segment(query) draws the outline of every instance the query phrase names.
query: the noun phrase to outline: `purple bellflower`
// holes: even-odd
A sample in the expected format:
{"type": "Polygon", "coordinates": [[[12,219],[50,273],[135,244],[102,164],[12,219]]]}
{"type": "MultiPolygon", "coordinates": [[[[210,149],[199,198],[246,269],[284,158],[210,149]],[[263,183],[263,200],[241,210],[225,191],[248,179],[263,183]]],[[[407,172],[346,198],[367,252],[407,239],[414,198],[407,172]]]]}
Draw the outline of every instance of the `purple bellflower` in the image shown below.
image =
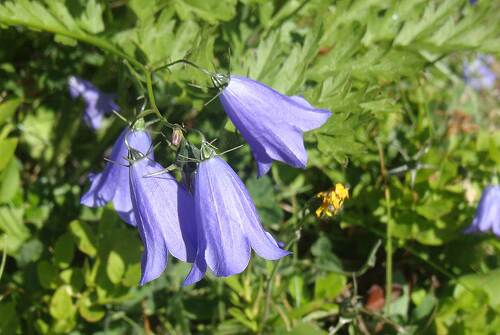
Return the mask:
{"type": "Polygon", "coordinates": [[[151,149],[151,137],[147,132],[141,131],[134,131],[127,128],[123,131],[114,144],[108,163],[103,171],[90,177],[91,184],[90,189],[81,197],[81,204],[90,207],[101,207],[112,201],[115,209],[124,221],[134,226],[136,225],[135,218],[132,212],[132,206],[129,183],[129,163],[126,158],[128,157],[128,149],[127,145],[141,152],[149,152],[148,158],[153,159],[153,152],[151,149]]]}
{"type": "Polygon", "coordinates": [[[182,261],[193,262],[196,252],[196,230],[194,218],[194,205],[192,195],[177,183],[176,179],[168,173],[154,174],[165,169],[161,165],[142,156],[130,166],[130,189],[133,208],[137,225],[144,247],[141,264],[142,270],[140,286],[159,277],[167,265],[168,253],[182,261]]]}
{"type": "Polygon", "coordinates": [[[491,65],[493,62],[493,58],[489,56],[480,55],[473,61],[469,63],[467,61],[464,65],[463,70],[464,79],[467,85],[478,91],[481,90],[488,90],[492,89],[495,85],[496,80],[496,76],[495,72],[491,69],[491,65]]]}
{"type": "Polygon", "coordinates": [[[191,270],[184,282],[184,285],[190,285],[202,279],[208,266],[216,276],[224,277],[240,273],[246,268],[249,262],[252,248],[260,256],[269,260],[276,260],[290,253],[280,248],[272,236],[263,229],[254,204],[245,186],[238,176],[226,162],[219,157],[215,156],[200,162],[195,176],[194,187],[194,208],[197,232],[197,254],[191,270]]]}
{"type": "Polygon", "coordinates": [[[95,130],[100,128],[101,126],[104,115],[110,113],[114,110],[119,112],[119,107],[113,100],[113,95],[104,93],[98,89],[88,81],[82,79],[75,76],[71,76],[68,81],[69,91],[72,98],[75,99],[81,96],[86,104],[84,115],[84,121],[89,127],[95,130]]]}
{"type": "Polygon", "coordinates": [[[500,237],[500,185],[491,185],[486,187],[482,195],[474,218],[471,226],[466,229],[466,233],[481,232],[491,231],[498,237],[500,237]]]}
{"type": "MultiPolygon", "coordinates": [[[[245,77],[231,76],[228,84],[223,90],[220,96],[220,100],[228,116],[250,146],[254,157],[257,163],[259,176],[266,174],[271,167],[273,160],[280,161],[297,168],[304,168],[307,163],[307,154],[303,141],[303,132],[319,128],[327,121],[331,114],[328,110],[314,108],[303,98],[299,96],[286,96],[261,83],[245,77]]],[[[216,77],[214,81],[219,81],[221,77],[216,77]]]]}

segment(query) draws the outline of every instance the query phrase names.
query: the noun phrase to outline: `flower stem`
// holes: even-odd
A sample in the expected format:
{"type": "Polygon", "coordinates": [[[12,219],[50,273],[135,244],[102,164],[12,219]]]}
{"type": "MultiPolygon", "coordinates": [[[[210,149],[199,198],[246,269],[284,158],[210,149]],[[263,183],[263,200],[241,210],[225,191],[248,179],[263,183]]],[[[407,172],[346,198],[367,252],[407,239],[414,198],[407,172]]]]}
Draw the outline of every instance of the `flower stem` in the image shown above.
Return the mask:
{"type": "Polygon", "coordinates": [[[146,82],[148,97],[152,109],[155,114],[161,119],[163,119],[163,117],[158,108],[156,104],[156,100],[155,100],[152,82],[152,74],[148,69],[144,69],[145,79],[146,77],[146,82]]]}
{"type": "Polygon", "coordinates": [[[4,248],[2,256],[2,259],[0,265],[0,280],[1,278],[2,277],[6,262],[7,251],[7,247],[5,241],[6,243],[6,239],[4,236],[4,248]]]}

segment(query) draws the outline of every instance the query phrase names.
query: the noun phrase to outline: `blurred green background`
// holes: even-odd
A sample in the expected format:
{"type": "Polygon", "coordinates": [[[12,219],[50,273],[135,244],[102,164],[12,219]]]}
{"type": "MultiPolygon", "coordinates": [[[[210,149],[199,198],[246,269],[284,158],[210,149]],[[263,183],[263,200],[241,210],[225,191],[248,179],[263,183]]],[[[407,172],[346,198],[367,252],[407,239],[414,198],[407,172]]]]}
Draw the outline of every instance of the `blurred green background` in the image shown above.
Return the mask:
{"type": "MultiPolygon", "coordinates": [[[[499,1],[429,0],[264,1],[256,0],[89,0],[0,1],[0,334],[421,334],[498,334],[500,327],[500,242],[493,234],[463,235],[463,230],[471,223],[482,191],[498,175],[500,164],[500,86],[475,91],[463,79],[463,68],[480,55],[500,56],[500,5],[499,1]],[[104,127],[94,134],[82,121],[84,102],[70,100],[66,81],[71,74],[85,78],[104,91],[115,93],[123,115],[131,120],[145,99],[144,74],[156,67],[184,57],[207,69],[241,74],[266,83],[282,93],[303,95],[314,105],[334,112],[326,126],[305,135],[310,160],[307,170],[296,170],[277,162],[268,176],[258,179],[248,147],[233,152],[226,157],[245,182],[253,196],[265,227],[291,248],[293,255],[273,263],[254,256],[245,272],[226,279],[210,276],[194,286],[180,287],[190,267],[172,259],[162,277],[139,288],[141,244],[138,232],[120,221],[111,206],[95,210],[78,205],[80,197],[88,187],[87,175],[102,170],[110,147],[125,124],[115,116],[108,117],[104,127]],[[341,213],[330,219],[317,219],[315,195],[338,183],[348,186],[351,193],[341,213]]],[[[204,106],[216,92],[191,86],[208,84],[207,78],[190,68],[180,66],[152,73],[154,93],[161,112],[172,121],[200,129],[224,151],[242,143],[217,101],[204,106]]],[[[166,165],[171,157],[166,146],[158,146],[156,157],[166,165]]],[[[491,70],[499,73],[500,64],[493,60],[491,70]]]]}

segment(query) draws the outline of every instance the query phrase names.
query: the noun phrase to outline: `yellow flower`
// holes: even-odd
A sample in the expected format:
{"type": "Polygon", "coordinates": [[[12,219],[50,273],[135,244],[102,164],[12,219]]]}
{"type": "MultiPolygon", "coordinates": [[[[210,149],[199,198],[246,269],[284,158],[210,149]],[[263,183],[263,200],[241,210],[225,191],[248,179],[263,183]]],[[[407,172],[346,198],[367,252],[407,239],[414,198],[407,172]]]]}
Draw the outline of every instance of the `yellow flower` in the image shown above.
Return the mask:
{"type": "Polygon", "coordinates": [[[322,217],[324,215],[330,217],[338,213],[342,207],[345,199],[349,198],[348,189],[338,182],[333,188],[328,191],[318,193],[315,197],[322,199],[322,203],[317,209],[315,213],[318,218],[322,217]]]}

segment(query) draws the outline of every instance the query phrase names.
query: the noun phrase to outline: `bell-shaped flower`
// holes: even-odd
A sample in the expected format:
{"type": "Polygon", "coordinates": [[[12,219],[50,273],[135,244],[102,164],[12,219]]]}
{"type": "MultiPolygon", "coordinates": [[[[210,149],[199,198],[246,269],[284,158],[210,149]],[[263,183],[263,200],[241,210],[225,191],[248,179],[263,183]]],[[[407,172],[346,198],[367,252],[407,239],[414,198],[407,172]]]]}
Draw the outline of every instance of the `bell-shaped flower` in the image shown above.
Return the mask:
{"type": "Polygon", "coordinates": [[[95,130],[101,127],[102,122],[104,115],[110,113],[114,110],[119,112],[119,107],[113,100],[113,95],[111,94],[104,93],[98,89],[88,81],[82,79],[75,76],[71,76],[68,81],[70,96],[75,99],[81,96],[84,101],[86,106],[84,113],[84,121],[89,127],[95,130]]]}
{"type": "Polygon", "coordinates": [[[492,231],[497,237],[500,237],[500,185],[491,185],[486,187],[482,194],[475,216],[471,225],[466,230],[467,233],[492,231]]]}
{"type": "Polygon", "coordinates": [[[129,183],[129,161],[127,160],[129,148],[130,147],[144,153],[148,152],[148,158],[153,159],[154,154],[151,148],[151,137],[146,131],[135,131],[127,128],[120,135],[113,146],[109,160],[103,171],[90,177],[91,184],[90,189],[81,197],[81,204],[90,207],[102,207],[112,200],[114,208],[122,219],[126,222],[134,226],[136,225],[132,210],[132,206],[129,183]]]}
{"type": "Polygon", "coordinates": [[[140,286],[159,277],[166,268],[169,253],[182,261],[192,262],[196,254],[196,228],[194,218],[194,210],[193,197],[179,184],[173,176],[168,173],[157,174],[165,169],[159,164],[144,157],[132,163],[130,167],[130,189],[133,208],[139,232],[144,245],[144,251],[142,257],[142,272],[140,286]]]}
{"type": "Polygon", "coordinates": [[[194,187],[194,209],[197,232],[197,254],[190,273],[185,280],[184,285],[192,284],[202,279],[208,266],[216,276],[228,276],[240,273],[246,268],[249,262],[252,248],[260,256],[269,260],[276,260],[290,253],[280,248],[272,236],[263,229],[257,211],[248,191],[238,176],[224,160],[216,156],[200,162],[195,176],[194,187]]]}
{"type": "Polygon", "coordinates": [[[223,90],[220,96],[220,100],[228,116],[250,146],[254,157],[257,162],[259,176],[266,174],[269,170],[273,160],[280,161],[297,168],[305,168],[308,159],[303,140],[303,133],[320,127],[327,121],[331,114],[328,110],[314,108],[304,98],[297,96],[286,96],[263,84],[248,78],[232,75],[227,85],[223,90]]]}

